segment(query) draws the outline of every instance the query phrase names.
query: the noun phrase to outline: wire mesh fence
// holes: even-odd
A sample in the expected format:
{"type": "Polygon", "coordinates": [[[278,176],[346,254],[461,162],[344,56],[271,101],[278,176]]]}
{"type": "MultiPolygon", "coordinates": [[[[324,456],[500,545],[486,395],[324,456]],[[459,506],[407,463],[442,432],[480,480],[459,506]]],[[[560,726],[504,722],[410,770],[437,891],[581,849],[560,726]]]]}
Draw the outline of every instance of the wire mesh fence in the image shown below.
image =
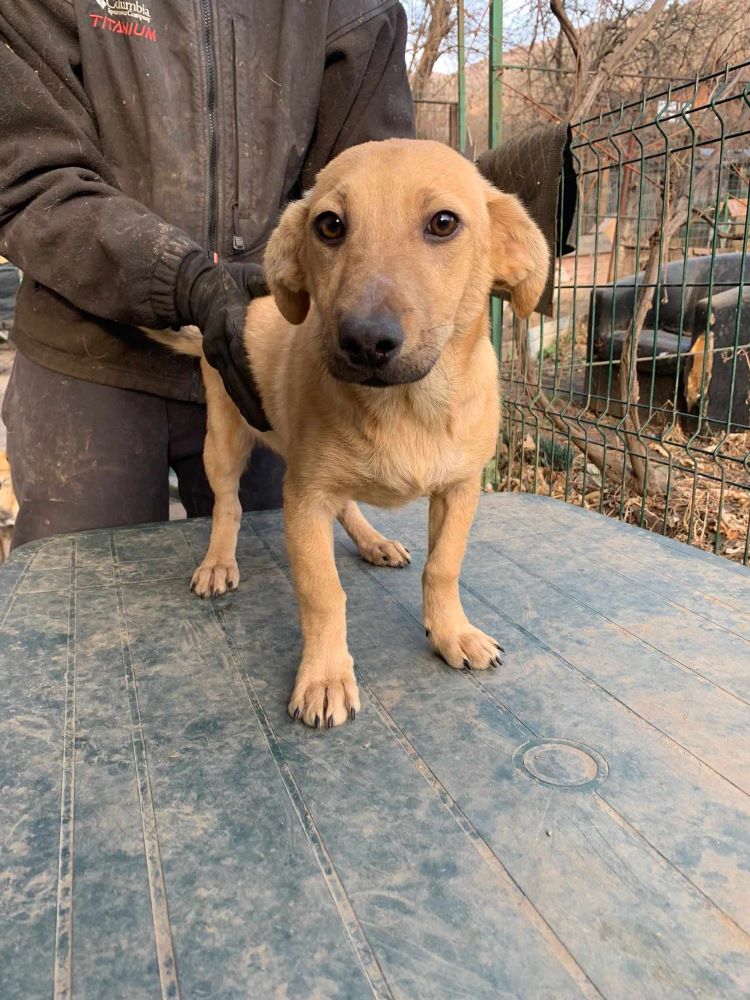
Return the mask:
{"type": "Polygon", "coordinates": [[[520,323],[505,306],[499,350],[504,406],[503,431],[494,462],[485,474],[487,489],[535,491],[579,504],[708,549],[747,564],[750,556],[750,257],[747,253],[750,186],[750,62],[654,94],[574,126],[573,154],[577,172],[578,206],[574,226],[575,253],[556,260],[554,316],[520,323]]]}

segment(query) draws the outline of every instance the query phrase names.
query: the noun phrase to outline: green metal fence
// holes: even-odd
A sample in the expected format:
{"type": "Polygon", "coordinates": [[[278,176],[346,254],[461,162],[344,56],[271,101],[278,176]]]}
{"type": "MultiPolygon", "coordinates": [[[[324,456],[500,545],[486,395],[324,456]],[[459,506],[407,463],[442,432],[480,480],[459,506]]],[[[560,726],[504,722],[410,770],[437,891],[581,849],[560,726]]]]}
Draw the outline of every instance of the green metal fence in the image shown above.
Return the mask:
{"type": "Polygon", "coordinates": [[[504,402],[503,428],[495,461],[486,472],[486,489],[535,491],[573,502],[711,550],[747,564],[750,554],[750,257],[747,253],[750,187],[750,62],[660,92],[575,125],[573,151],[577,172],[578,206],[573,233],[576,253],[556,260],[555,316],[519,322],[506,304],[503,311],[499,352],[504,402]]]}

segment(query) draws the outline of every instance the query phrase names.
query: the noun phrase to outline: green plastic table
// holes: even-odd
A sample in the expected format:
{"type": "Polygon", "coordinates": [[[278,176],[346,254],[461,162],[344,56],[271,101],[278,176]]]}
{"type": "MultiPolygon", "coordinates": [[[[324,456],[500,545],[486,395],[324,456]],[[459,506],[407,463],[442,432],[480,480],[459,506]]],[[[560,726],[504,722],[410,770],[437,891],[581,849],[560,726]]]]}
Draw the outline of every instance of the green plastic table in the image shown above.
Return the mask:
{"type": "Polygon", "coordinates": [[[285,715],[301,644],[278,513],[246,515],[239,544],[240,590],[214,601],[200,601],[188,592],[188,578],[207,541],[207,521],[180,522],[59,537],[19,549],[1,571],[0,992],[1,998],[441,997],[748,997],[750,983],[750,574],[739,566],[555,501],[527,496],[483,496],[461,579],[467,614],[506,645],[505,667],[488,673],[452,672],[429,651],[420,622],[420,573],[426,541],[426,506],[372,515],[377,525],[409,546],[415,562],[407,571],[372,567],[359,560],[346,537],[337,534],[337,557],[348,598],[349,634],[363,699],[356,722],[329,732],[308,730],[285,715]]]}

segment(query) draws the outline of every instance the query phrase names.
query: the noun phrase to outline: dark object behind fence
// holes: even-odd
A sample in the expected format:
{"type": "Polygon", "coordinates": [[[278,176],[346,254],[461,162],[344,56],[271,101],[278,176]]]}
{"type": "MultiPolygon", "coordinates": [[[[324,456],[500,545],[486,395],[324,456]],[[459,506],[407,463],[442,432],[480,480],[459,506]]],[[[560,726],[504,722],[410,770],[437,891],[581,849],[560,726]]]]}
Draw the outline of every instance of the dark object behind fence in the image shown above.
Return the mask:
{"type": "MultiPolygon", "coordinates": [[[[703,419],[714,423],[714,430],[743,431],[750,425],[750,401],[748,397],[748,368],[741,362],[750,347],[750,310],[744,307],[743,288],[750,280],[750,257],[739,252],[713,257],[709,255],[671,262],[662,272],[660,290],[656,288],[637,345],[640,397],[652,406],[667,407],[677,389],[680,407],[692,415],[704,401],[703,419]],[[716,362],[718,353],[721,362],[708,364],[704,379],[699,368],[708,340],[716,362]],[[735,332],[740,334],[735,347],[735,332]]],[[[611,366],[619,361],[643,277],[642,272],[591,291],[588,324],[592,391],[598,403],[611,406],[614,413],[622,415],[623,401],[610,399],[611,366]]]]}

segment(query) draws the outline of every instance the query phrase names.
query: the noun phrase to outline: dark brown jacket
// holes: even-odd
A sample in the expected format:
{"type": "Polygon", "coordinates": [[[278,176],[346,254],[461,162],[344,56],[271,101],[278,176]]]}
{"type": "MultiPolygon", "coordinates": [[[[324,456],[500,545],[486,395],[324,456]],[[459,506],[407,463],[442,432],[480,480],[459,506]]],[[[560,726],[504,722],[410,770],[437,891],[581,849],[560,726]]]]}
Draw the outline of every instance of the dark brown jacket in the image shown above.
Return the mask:
{"type": "Polygon", "coordinates": [[[0,252],[20,267],[25,275],[18,300],[14,340],[21,351],[40,365],[87,380],[183,399],[202,398],[195,363],[149,344],[131,325],[168,326],[175,324],[174,280],[185,254],[201,246],[226,258],[258,260],[283,205],[310,185],[317,171],[340,150],[366,140],[413,134],[413,111],[404,67],[405,15],[394,0],[0,0],[0,252]]]}

